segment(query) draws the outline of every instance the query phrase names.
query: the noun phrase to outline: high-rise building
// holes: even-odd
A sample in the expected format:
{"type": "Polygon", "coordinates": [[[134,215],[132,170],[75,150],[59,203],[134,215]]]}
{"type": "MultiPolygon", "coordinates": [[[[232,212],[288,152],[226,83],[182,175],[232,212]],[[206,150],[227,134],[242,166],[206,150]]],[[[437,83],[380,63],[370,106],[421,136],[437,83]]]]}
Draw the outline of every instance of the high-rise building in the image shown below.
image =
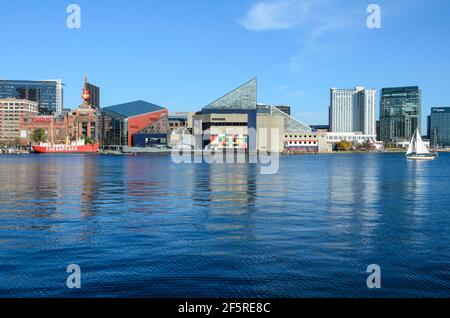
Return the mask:
{"type": "Polygon", "coordinates": [[[421,89],[417,86],[410,86],[412,87],[382,88],[380,107],[381,139],[385,142],[388,142],[411,139],[416,129],[421,127],[421,89]]]}
{"type": "Polygon", "coordinates": [[[431,109],[430,121],[430,125],[429,129],[430,133],[430,144],[435,145],[438,147],[450,147],[450,107],[437,107],[431,109]]]}
{"type": "Polygon", "coordinates": [[[357,87],[354,89],[342,89],[332,88],[330,92],[329,126],[331,132],[360,132],[366,135],[376,135],[376,119],[375,115],[376,103],[376,91],[372,89],[366,89],[363,87],[357,87]]]}
{"type": "Polygon", "coordinates": [[[63,85],[61,80],[35,81],[5,80],[0,80],[0,99],[10,98],[21,99],[37,102],[39,109],[39,113],[44,115],[55,114],[61,114],[63,107],[63,85]]]}
{"type": "Polygon", "coordinates": [[[90,106],[96,109],[100,108],[100,88],[88,82],[86,84],[86,89],[88,90],[90,97],[88,102],[90,106]]]}
{"type": "Polygon", "coordinates": [[[23,132],[21,132],[19,123],[21,119],[25,116],[37,116],[38,112],[38,104],[35,102],[10,98],[6,99],[0,99],[0,144],[7,145],[14,145],[19,144],[19,138],[23,136],[23,132]]]}

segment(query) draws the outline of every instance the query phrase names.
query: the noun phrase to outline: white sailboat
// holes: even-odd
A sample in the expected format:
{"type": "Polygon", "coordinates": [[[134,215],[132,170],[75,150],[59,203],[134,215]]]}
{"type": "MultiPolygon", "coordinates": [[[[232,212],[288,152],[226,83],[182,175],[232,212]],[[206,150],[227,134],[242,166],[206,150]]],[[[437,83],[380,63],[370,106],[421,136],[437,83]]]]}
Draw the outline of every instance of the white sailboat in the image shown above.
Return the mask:
{"type": "Polygon", "coordinates": [[[437,153],[431,153],[423,141],[420,134],[419,129],[417,129],[413,136],[411,141],[406,155],[408,159],[415,160],[433,160],[438,157],[437,153]]]}

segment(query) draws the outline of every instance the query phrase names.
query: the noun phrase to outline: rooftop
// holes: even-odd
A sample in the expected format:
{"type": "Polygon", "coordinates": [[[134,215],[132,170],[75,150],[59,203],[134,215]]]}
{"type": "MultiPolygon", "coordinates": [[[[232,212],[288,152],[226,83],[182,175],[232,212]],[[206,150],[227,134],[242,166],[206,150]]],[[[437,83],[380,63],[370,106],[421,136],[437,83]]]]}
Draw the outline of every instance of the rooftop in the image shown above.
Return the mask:
{"type": "Polygon", "coordinates": [[[228,93],[222,97],[213,102],[204,108],[204,110],[220,109],[225,110],[234,109],[249,110],[251,109],[256,110],[257,100],[257,80],[258,79],[254,78],[236,89],[228,93]]]}
{"type": "Polygon", "coordinates": [[[144,114],[161,111],[166,109],[166,108],[150,103],[140,100],[131,102],[120,104],[102,108],[102,110],[110,111],[125,117],[132,117],[144,114]]]}

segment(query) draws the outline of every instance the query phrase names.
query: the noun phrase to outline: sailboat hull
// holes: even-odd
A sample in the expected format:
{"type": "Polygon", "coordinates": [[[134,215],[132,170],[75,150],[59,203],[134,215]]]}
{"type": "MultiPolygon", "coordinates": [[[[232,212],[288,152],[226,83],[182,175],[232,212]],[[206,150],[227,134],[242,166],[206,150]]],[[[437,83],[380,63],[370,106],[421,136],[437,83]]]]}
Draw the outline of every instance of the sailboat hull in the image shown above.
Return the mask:
{"type": "Polygon", "coordinates": [[[424,155],[416,154],[412,154],[407,156],[407,159],[412,160],[428,160],[428,161],[436,159],[439,156],[436,154],[428,154],[424,155]]]}

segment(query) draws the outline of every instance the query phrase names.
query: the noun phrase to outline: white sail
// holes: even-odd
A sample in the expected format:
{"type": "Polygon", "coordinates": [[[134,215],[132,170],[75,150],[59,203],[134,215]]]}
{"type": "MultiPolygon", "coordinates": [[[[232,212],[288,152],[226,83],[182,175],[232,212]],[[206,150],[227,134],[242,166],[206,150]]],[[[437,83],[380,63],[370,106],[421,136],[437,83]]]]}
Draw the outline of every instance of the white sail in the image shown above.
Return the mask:
{"type": "Polygon", "coordinates": [[[416,136],[416,153],[419,154],[430,154],[430,152],[423,141],[418,130],[417,129],[416,136]]]}
{"type": "Polygon", "coordinates": [[[415,132],[410,142],[409,147],[407,153],[407,155],[412,155],[410,154],[416,153],[416,134],[415,132]]]}

